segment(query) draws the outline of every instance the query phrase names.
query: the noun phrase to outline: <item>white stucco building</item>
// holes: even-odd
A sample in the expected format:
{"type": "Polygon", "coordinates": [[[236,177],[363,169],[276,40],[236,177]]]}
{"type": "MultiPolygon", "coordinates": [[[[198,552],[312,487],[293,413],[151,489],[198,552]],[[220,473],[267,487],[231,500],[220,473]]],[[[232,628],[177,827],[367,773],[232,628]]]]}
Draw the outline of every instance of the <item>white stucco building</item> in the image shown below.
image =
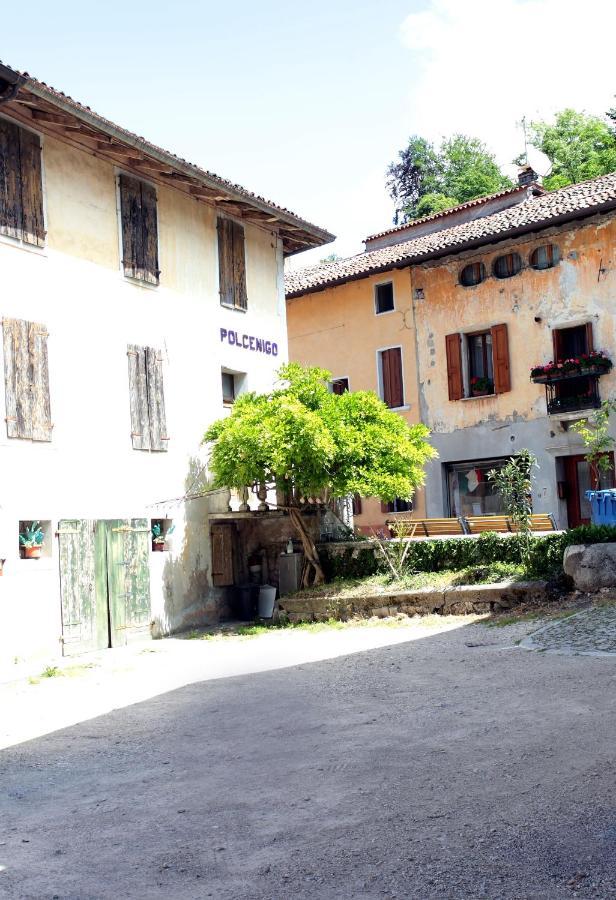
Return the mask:
{"type": "Polygon", "coordinates": [[[215,502],[225,508],[226,497],[187,499],[202,492],[205,475],[200,441],[207,425],[225,413],[223,400],[239,390],[267,390],[287,352],[283,270],[283,256],[327,242],[332,236],[281,208],[153,146],[34,79],[0,65],[0,271],[4,385],[0,386],[0,558],[5,559],[0,585],[0,653],[4,659],[58,651],[62,643],[66,653],[123,642],[154,625],[164,632],[217,618],[220,592],[212,585],[211,546],[208,516],[215,502]],[[40,559],[23,559],[18,534],[37,520],[45,534],[40,559]],[[166,552],[152,552],[151,524],[173,530],[166,552]]]}

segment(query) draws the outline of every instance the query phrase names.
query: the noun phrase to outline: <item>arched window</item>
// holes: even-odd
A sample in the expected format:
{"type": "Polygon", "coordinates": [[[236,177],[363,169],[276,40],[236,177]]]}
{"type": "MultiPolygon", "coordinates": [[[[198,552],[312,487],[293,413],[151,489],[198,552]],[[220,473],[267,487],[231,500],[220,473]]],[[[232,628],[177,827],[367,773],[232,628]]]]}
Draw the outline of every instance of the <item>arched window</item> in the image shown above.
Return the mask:
{"type": "Polygon", "coordinates": [[[502,279],[511,277],[517,274],[521,270],[522,262],[520,255],[516,253],[509,253],[498,257],[494,260],[493,271],[495,277],[502,279]]]}
{"type": "Polygon", "coordinates": [[[529,261],[532,268],[538,270],[548,269],[556,265],[560,259],[558,246],[554,244],[546,244],[538,247],[532,251],[529,261]]]}
{"type": "Polygon", "coordinates": [[[485,278],[485,265],[481,262],[477,262],[466,265],[461,271],[459,275],[459,281],[462,286],[471,286],[480,284],[485,278]]]}

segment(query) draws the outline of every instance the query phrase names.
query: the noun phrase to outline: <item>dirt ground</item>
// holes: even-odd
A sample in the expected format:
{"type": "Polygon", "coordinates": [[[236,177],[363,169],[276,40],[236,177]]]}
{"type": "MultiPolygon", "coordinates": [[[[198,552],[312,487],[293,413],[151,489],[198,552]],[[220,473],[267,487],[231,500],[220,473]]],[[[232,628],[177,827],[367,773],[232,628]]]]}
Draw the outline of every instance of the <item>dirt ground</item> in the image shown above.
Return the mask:
{"type": "MultiPolygon", "coordinates": [[[[332,633],[349,655],[309,663],[296,634],[262,638],[215,652],[279,655],[288,667],[224,677],[209,673],[192,683],[5,749],[0,756],[0,897],[15,900],[92,900],[96,898],[267,900],[294,898],[410,898],[616,898],[615,701],[616,659],[555,655],[519,649],[516,642],[534,626],[527,624],[496,628],[460,620],[459,626],[443,632],[427,629],[414,640],[395,629],[397,643],[351,653],[345,632],[332,633]]],[[[40,705],[70,707],[75,680],[62,679],[62,684],[27,686],[40,705]]],[[[0,696],[5,715],[10,698],[20,697],[30,717],[38,708],[21,685],[0,696]]],[[[186,653],[210,655],[212,642],[190,641],[186,653]]],[[[170,666],[174,657],[142,657],[170,666]]]]}

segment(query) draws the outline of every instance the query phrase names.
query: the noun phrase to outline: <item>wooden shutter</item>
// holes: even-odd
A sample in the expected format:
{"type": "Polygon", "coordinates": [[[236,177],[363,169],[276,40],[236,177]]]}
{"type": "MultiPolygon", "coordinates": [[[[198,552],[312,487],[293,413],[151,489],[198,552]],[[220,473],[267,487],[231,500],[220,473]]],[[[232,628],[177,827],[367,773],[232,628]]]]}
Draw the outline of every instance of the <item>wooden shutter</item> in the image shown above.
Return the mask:
{"type": "Polygon", "coordinates": [[[127,351],[128,361],[132,444],[134,449],[145,450],[150,450],[150,426],[147,384],[147,372],[146,349],[135,345],[128,345],[127,351]]]}
{"type": "Polygon", "coordinates": [[[143,259],[142,265],[143,279],[147,282],[153,284],[159,284],[158,249],[158,244],[156,192],[153,186],[141,182],[141,216],[143,259]]]}
{"type": "Polygon", "coordinates": [[[141,186],[139,181],[121,174],[119,178],[122,237],[123,269],[126,276],[137,278],[143,278],[143,237],[141,203],[141,186]]]}
{"type": "Polygon", "coordinates": [[[8,438],[21,438],[30,439],[32,435],[29,342],[29,323],[22,320],[4,319],[3,324],[3,339],[7,434],[8,438]]]}
{"type": "Polygon", "coordinates": [[[394,408],[403,406],[404,401],[403,394],[402,369],[401,348],[392,348],[381,353],[382,363],[383,395],[384,401],[388,407],[394,408]]]}
{"type": "Polygon", "coordinates": [[[52,441],[52,429],[50,405],[49,375],[47,341],[48,334],[46,329],[43,325],[36,323],[28,323],[28,336],[31,377],[31,438],[36,441],[52,441]]]}
{"type": "Polygon", "coordinates": [[[592,323],[588,322],[585,326],[586,332],[586,352],[590,352],[594,350],[593,336],[593,332],[592,323]]]}
{"type": "Polygon", "coordinates": [[[41,148],[39,136],[27,130],[19,129],[20,139],[20,168],[22,221],[21,226],[21,236],[24,242],[39,246],[43,246],[45,237],[43,209],[41,158],[41,148]]]}
{"type": "Polygon", "coordinates": [[[212,555],[212,581],[214,586],[225,586],[232,585],[234,581],[233,574],[233,542],[232,527],[228,525],[213,525],[211,529],[212,555]]]}
{"type": "Polygon", "coordinates": [[[233,244],[233,273],[234,305],[238,308],[247,310],[246,266],[245,268],[245,237],[244,228],[240,223],[232,222],[233,244]]]}
{"type": "Polygon", "coordinates": [[[384,501],[381,501],[381,505],[380,503],[382,513],[386,514],[392,511],[392,503],[384,501]]]}
{"type": "Polygon", "coordinates": [[[21,196],[20,179],[21,175],[19,137],[19,128],[15,124],[0,118],[0,233],[16,238],[20,238],[22,216],[21,211],[21,196]]]}
{"type": "Polygon", "coordinates": [[[150,449],[156,451],[167,451],[168,447],[163,385],[162,354],[153,348],[145,348],[147,379],[147,394],[150,436],[150,449]]]}
{"type": "Polygon", "coordinates": [[[234,306],[234,292],[233,288],[234,278],[233,235],[233,223],[230,219],[218,218],[217,222],[219,273],[219,283],[220,303],[229,306],[234,306]]]}
{"type": "Polygon", "coordinates": [[[506,324],[499,324],[491,328],[494,377],[494,389],[497,394],[509,391],[511,387],[509,354],[508,343],[508,330],[506,324]]]}
{"type": "Polygon", "coordinates": [[[446,336],[446,350],[448,389],[449,400],[453,401],[461,399],[464,393],[463,388],[461,343],[461,337],[459,333],[454,333],[446,336]]]}
{"type": "Polygon", "coordinates": [[[355,493],[352,498],[352,512],[354,516],[362,515],[362,499],[360,494],[355,493]]]}
{"type": "Polygon", "coordinates": [[[552,332],[553,346],[553,361],[557,362],[561,359],[562,355],[562,340],[561,331],[558,329],[554,329],[552,332]]]}

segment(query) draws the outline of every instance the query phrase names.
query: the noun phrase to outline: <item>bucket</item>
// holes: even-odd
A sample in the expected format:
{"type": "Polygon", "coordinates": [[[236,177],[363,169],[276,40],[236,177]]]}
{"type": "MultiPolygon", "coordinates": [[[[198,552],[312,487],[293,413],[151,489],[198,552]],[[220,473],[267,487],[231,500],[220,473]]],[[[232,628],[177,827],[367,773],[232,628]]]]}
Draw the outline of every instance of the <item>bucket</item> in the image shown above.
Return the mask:
{"type": "Polygon", "coordinates": [[[276,595],[277,590],[275,586],[267,585],[262,585],[259,590],[258,609],[258,613],[259,617],[268,619],[273,617],[276,595]]]}
{"type": "Polygon", "coordinates": [[[259,591],[258,585],[250,584],[242,584],[237,589],[236,613],[238,618],[243,621],[253,621],[256,615],[257,599],[259,591]]]}

